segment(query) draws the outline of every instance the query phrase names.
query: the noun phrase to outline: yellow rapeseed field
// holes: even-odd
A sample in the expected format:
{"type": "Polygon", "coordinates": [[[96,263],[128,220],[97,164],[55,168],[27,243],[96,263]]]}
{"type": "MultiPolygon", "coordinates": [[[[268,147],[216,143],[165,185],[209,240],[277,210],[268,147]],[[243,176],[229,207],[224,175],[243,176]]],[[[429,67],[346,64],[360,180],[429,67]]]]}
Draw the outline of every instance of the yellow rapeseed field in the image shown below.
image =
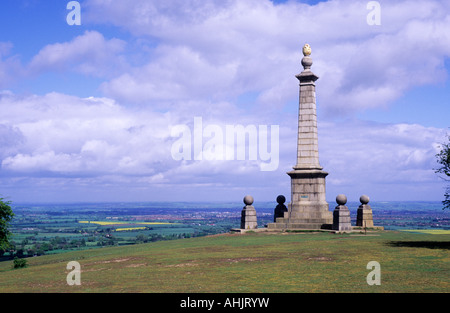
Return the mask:
{"type": "Polygon", "coordinates": [[[137,230],[141,230],[147,228],[145,227],[130,227],[128,228],[117,228],[114,230],[119,231],[124,231],[137,230]]]}

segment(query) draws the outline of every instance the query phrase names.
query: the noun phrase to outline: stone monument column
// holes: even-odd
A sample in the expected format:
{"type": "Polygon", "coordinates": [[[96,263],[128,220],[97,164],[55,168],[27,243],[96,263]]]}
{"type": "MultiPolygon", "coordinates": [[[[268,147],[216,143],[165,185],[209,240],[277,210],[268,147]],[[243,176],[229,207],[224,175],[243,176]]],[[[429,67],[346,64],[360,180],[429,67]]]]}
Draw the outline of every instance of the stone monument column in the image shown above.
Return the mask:
{"type": "Polygon", "coordinates": [[[333,216],[325,197],[325,177],[329,174],[320,166],[319,159],[316,105],[315,83],[318,78],[311,70],[312,63],[310,46],[307,43],[303,48],[303,58],[301,62],[304,69],[301,73],[296,76],[300,84],[297,148],[297,157],[296,164],[291,171],[287,173],[291,179],[291,201],[288,205],[288,212],[285,213],[283,218],[277,218],[277,222],[268,225],[269,228],[281,229],[312,229],[331,228],[333,220],[333,216]]]}
{"type": "Polygon", "coordinates": [[[293,168],[296,170],[323,170],[319,163],[318,141],[317,122],[316,105],[315,82],[319,77],[314,74],[310,69],[313,63],[310,56],[311,52],[309,45],[305,45],[303,49],[304,56],[301,63],[305,70],[296,76],[300,83],[299,102],[298,130],[297,153],[297,163],[293,168]]]}

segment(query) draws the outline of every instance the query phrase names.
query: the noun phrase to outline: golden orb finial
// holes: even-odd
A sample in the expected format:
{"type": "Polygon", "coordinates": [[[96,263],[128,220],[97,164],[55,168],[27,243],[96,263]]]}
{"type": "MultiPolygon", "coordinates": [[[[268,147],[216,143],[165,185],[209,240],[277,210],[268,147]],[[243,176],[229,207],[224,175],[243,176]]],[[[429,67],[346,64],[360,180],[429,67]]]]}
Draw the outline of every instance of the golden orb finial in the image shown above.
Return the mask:
{"type": "Polygon", "coordinates": [[[309,44],[305,44],[303,48],[303,54],[304,56],[308,56],[311,55],[311,48],[309,44]]]}

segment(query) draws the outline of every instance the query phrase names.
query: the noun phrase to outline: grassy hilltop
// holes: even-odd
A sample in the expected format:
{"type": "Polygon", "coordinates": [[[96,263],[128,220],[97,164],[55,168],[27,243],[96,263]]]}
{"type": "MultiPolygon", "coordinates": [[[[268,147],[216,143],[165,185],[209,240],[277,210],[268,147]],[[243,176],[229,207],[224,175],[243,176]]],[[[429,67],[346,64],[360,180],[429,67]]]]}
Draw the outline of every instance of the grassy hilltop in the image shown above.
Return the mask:
{"type": "Polygon", "coordinates": [[[118,247],[105,248],[28,258],[28,268],[12,269],[12,261],[0,262],[0,292],[185,292],[378,292],[448,292],[450,288],[450,243],[448,235],[385,231],[363,234],[297,233],[263,233],[229,234],[118,247]],[[66,267],[69,261],[78,261],[81,266],[81,286],[69,286],[65,280],[69,271],[66,267]],[[365,277],[372,271],[366,268],[369,261],[378,261],[381,267],[381,285],[368,285],[365,277]]]}

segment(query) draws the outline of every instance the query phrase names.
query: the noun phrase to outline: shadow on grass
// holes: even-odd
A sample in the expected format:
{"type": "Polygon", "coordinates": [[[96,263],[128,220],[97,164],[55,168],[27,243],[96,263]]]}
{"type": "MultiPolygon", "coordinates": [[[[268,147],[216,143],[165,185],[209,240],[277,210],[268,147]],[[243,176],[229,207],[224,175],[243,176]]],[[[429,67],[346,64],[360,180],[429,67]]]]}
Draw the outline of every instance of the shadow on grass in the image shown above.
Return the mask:
{"type": "Polygon", "coordinates": [[[389,244],[387,245],[394,247],[409,247],[420,248],[439,249],[450,250],[450,241],[390,241],[386,243],[389,244]]]}

